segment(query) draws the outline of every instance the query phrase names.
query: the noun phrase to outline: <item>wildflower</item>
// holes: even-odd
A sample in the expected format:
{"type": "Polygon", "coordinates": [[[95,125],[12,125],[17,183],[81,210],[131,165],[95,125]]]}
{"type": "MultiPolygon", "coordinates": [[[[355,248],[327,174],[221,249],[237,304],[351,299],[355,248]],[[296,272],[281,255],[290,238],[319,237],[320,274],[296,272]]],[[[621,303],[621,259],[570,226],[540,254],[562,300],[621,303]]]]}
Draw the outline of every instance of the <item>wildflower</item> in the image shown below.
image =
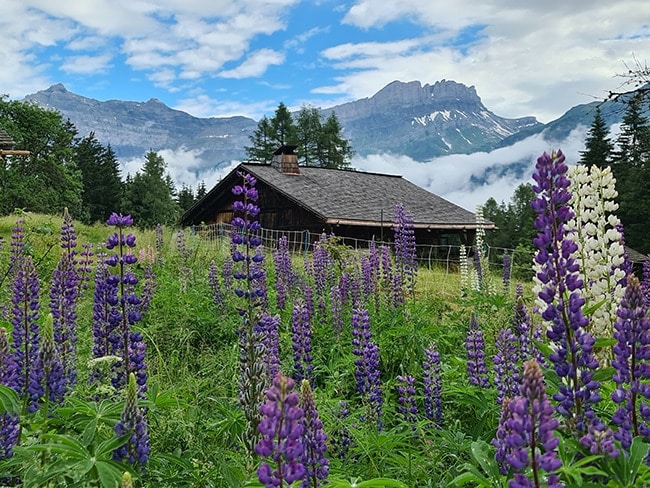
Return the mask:
{"type": "Polygon", "coordinates": [[[52,274],[50,289],[50,300],[49,304],[50,312],[53,318],[54,339],[58,353],[65,371],[64,375],[68,388],[72,388],[76,382],[77,374],[76,365],[77,321],[78,283],[78,275],[69,253],[62,253],[58,263],[52,274]]]}
{"type": "Polygon", "coordinates": [[[466,335],[465,344],[468,358],[467,363],[469,384],[473,385],[488,388],[490,385],[487,368],[485,362],[485,347],[483,335],[478,323],[478,320],[475,314],[471,314],[470,325],[466,335]]]}
{"type": "Polygon", "coordinates": [[[443,420],[442,401],[442,385],[440,356],[436,345],[433,341],[425,351],[425,359],[422,364],[423,370],[424,396],[424,414],[427,419],[434,422],[437,428],[441,428],[443,420]]]}
{"type": "Polygon", "coordinates": [[[346,401],[342,400],[338,402],[335,417],[338,425],[331,432],[330,439],[330,444],[331,452],[341,459],[345,458],[348,454],[351,443],[350,431],[344,422],[349,417],[349,409],[346,401]]]}
{"type": "Polygon", "coordinates": [[[579,165],[570,167],[567,172],[570,179],[571,207],[575,216],[566,222],[567,238],[572,240],[578,245],[574,255],[580,267],[579,272],[583,282],[589,285],[578,289],[584,298],[586,308],[599,304],[592,312],[588,328],[589,332],[596,337],[611,337],[613,324],[616,319],[616,311],[626,288],[621,284],[626,275],[624,251],[622,234],[619,230],[620,221],[614,213],[618,207],[614,200],[618,194],[615,189],[615,180],[609,167],[602,169],[594,165],[590,168],[579,165]]]}
{"type": "Polygon", "coordinates": [[[581,312],[585,302],[580,292],[583,282],[579,273],[579,265],[574,258],[578,246],[568,235],[567,222],[575,216],[569,205],[571,198],[564,155],[559,151],[550,156],[545,153],[538,158],[533,177],[536,183],[533,188],[538,195],[531,205],[537,214],[535,225],[538,230],[534,243],[538,249],[535,257],[537,302],[544,322],[548,329],[547,334],[554,350],[549,358],[561,380],[558,392],[553,397],[557,404],[556,410],[580,433],[587,432],[588,424],[595,421],[593,407],[601,399],[598,391],[600,384],[594,380],[594,372],[598,364],[593,352],[594,338],[586,331],[590,321],[581,312]]]}
{"type": "Polygon", "coordinates": [[[273,254],[273,258],[275,267],[276,283],[276,303],[279,310],[285,310],[287,295],[291,289],[295,284],[296,278],[292,267],[288,244],[288,240],[286,236],[282,236],[278,241],[278,245],[277,249],[273,254]]]}
{"type": "Polygon", "coordinates": [[[330,302],[332,326],[335,337],[338,339],[343,331],[344,326],[343,315],[343,298],[341,294],[341,288],[337,285],[331,286],[331,295],[330,302]]]}
{"type": "MultiPolygon", "coordinates": [[[[107,353],[120,357],[121,361],[114,366],[112,381],[114,388],[119,389],[125,386],[130,373],[134,373],[138,386],[139,394],[143,396],[147,389],[146,382],[145,345],[141,334],[133,330],[134,325],[142,320],[142,308],[141,299],[135,294],[135,286],[138,282],[138,278],[131,270],[131,266],[138,261],[132,250],[136,245],[136,239],[133,234],[125,233],[125,228],[134,224],[131,216],[113,213],[107,221],[107,225],[117,227],[116,231],[107,238],[106,250],[117,250],[103,260],[107,267],[104,275],[105,279],[97,298],[106,299],[108,303],[103,318],[107,320],[106,329],[102,331],[98,323],[97,332],[109,341],[107,353]],[[111,268],[116,268],[116,274],[111,273],[111,268]]],[[[100,309],[103,304],[94,303],[100,309]]]]}
{"type": "Polygon", "coordinates": [[[232,291],[244,302],[237,309],[243,320],[242,325],[239,330],[240,362],[239,398],[246,420],[246,447],[251,454],[257,443],[260,414],[259,406],[263,400],[267,368],[264,363],[264,340],[260,330],[260,325],[267,303],[265,280],[266,274],[262,266],[264,258],[259,232],[261,227],[256,218],[260,212],[257,202],[259,195],[255,186],[257,182],[255,177],[249,174],[238,173],[242,183],[232,187],[232,194],[241,198],[234,201],[232,207],[235,216],[231,222],[232,228],[231,240],[232,276],[237,283],[232,291]]]}
{"type": "Polygon", "coordinates": [[[409,423],[414,432],[416,428],[417,418],[417,407],[415,403],[415,379],[410,375],[400,376],[397,377],[398,410],[402,416],[405,422],[409,423]]]}
{"type": "Polygon", "coordinates": [[[46,402],[62,403],[66,392],[67,382],[63,363],[56,348],[54,340],[53,319],[50,314],[42,329],[42,343],[39,352],[39,358],[43,373],[43,383],[44,387],[43,396],[46,402]]]}
{"type": "Polygon", "coordinates": [[[114,460],[119,461],[125,461],[142,469],[148,461],[150,450],[150,444],[147,424],[145,412],[138,404],[138,388],[135,375],[131,372],[129,375],[126,392],[126,399],[124,408],[122,412],[120,421],[114,427],[115,432],[118,437],[129,436],[126,443],[114,451],[113,456],[114,460]]]}
{"type": "MultiPolygon", "coordinates": [[[[9,458],[13,455],[13,448],[17,444],[20,432],[19,419],[19,415],[9,412],[3,412],[0,416],[0,461],[9,458]]],[[[0,327],[0,383],[4,386],[16,389],[17,373],[17,366],[10,348],[8,335],[5,327],[0,327]]]]}
{"type": "Polygon", "coordinates": [[[323,429],[323,424],[319,417],[318,411],[314,402],[313,394],[308,380],[303,379],[301,385],[300,406],[304,413],[302,421],[303,425],[303,432],[302,441],[304,445],[304,453],[302,459],[302,463],[306,470],[306,475],[301,486],[303,488],[315,488],[325,483],[329,473],[329,462],[325,454],[327,447],[327,436],[323,429]]]}
{"type": "Polygon", "coordinates": [[[369,315],[366,309],[355,309],[352,314],[353,354],[358,357],[355,361],[355,376],[357,383],[357,390],[367,401],[369,416],[377,422],[378,429],[382,429],[382,419],[383,393],[381,387],[379,353],[379,348],[371,339],[369,315]]]}
{"type": "Polygon", "coordinates": [[[503,270],[503,282],[504,292],[508,292],[510,286],[510,282],[512,266],[512,262],[510,254],[506,251],[505,251],[502,258],[503,270]]]}
{"type": "Polygon", "coordinates": [[[280,315],[271,316],[265,313],[256,328],[256,332],[262,337],[262,345],[265,353],[263,357],[266,371],[267,384],[271,384],[273,379],[280,371],[279,329],[280,323],[280,315]]]}
{"type": "Polygon", "coordinates": [[[650,429],[647,424],[650,419],[650,412],[641,399],[650,400],[650,386],[647,381],[650,377],[650,320],[646,315],[645,297],[638,279],[633,274],[628,279],[626,290],[617,313],[618,319],[614,325],[616,344],[613,349],[614,355],[612,365],[616,371],[613,377],[616,387],[611,399],[620,406],[611,419],[618,428],[614,435],[624,449],[630,449],[633,437],[640,435],[650,438],[650,429]]]}
{"type": "Polygon", "coordinates": [[[494,383],[497,388],[497,402],[501,403],[505,397],[513,397],[518,393],[520,382],[520,373],[518,363],[519,359],[518,352],[518,340],[512,330],[508,328],[503,329],[498,332],[495,345],[497,352],[493,358],[495,373],[494,383]]]}
{"type": "Polygon", "coordinates": [[[208,270],[208,280],[210,288],[212,295],[213,302],[219,312],[225,310],[226,305],[224,292],[219,276],[219,271],[214,261],[210,263],[208,270]]]}
{"type": "Polygon", "coordinates": [[[298,392],[293,391],[295,381],[278,373],[273,382],[272,386],[266,391],[266,402],[259,407],[262,416],[258,426],[260,437],[255,447],[255,452],[273,463],[273,467],[265,460],[257,470],[259,480],[267,488],[289,486],[294,482],[305,478],[306,470],[302,462],[304,454],[304,446],[302,442],[304,413],[299,404],[298,392]]]}
{"type": "Polygon", "coordinates": [[[14,387],[20,397],[25,398],[28,412],[35,412],[38,408],[39,401],[43,394],[43,372],[39,352],[41,338],[40,334],[39,317],[39,297],[40,283],[31,256],[23,255],[20,263],[16,263],[16,270],[12,296],[12,321],[13,329],[12,334],[13,340],[12,347],[17,369],[17,379],[14,387]]]}
{"type": "Polygon", "coordinates": [[[563,486],[555,473],[562,464],[556,452],[559,441],[554,432],[559,424],[553,416],[553,408],[547,397],[542,371],[536,361],[532,360],[525,363],[520,395],[512,399],[505,408],[510,411],[502,414],[501,420],[505,423],[499,427],[507,432],[505,436],[502,432],[499,436],[505,443],[505,461],[517,472],[509,487],[539,487],[544,472],[548,474],[547,483],[548,488],[563,486]],[[532,484],[523,472],[529,467],[533,480],[532,484]]]}
{"type": "Polygon", "coordinates": [[[312,333],[311,328],[311,322],[307,306],[299,300],[296,300],[292,314],[292,335],[294,368],[296,382],[305,379],[311,380],[313,368],[312,359],[313,361],[311,338],[312,333]]]}
{"type": "Polygon", "coordinates": [[[394,288],[395,292],[394,297],[394,305],[397,306],[402,303],[407,295],[413,297],[415,290],[415,286],[417,275],[417,256],[415,240],[415,230],[412,216],[406,214],[403,204],[396,204],[394,211],[393,228],[394,234],[395,256],[395,272],[394,276],[395,281],[394,288]]]}

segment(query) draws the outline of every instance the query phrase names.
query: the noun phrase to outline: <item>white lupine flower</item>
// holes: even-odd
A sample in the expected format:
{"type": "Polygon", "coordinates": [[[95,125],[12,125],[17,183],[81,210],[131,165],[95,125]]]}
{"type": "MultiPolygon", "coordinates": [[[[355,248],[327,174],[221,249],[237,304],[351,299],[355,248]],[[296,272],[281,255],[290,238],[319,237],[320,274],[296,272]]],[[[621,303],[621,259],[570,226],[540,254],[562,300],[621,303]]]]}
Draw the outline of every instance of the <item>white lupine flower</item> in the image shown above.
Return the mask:
{"type": "Polygon", "coordinates": [[[620,267],[624,262],[624,249],[622,245],[622,236],[616,227],[620,221],[613,213],[619,206],[611,200],[616,197],[615,181],[610,168],[599,169],[595,166],[588,169],[584,166],[570,167],[568,173],[571,183],[570,189],[572,196],[570,204],[576,216],[568,225],[574,232],[568,235],[579,245],[574,257],[580,265],[580,270],[584,284],[581,292],[586,301],[587,307],[603,301],[602,305],[595,310],[590,318],[592,333],[597,337],[609,336],[612,332],[618,306],[625,290],[617,283],[624,277],[624,272],[620,267]]]}

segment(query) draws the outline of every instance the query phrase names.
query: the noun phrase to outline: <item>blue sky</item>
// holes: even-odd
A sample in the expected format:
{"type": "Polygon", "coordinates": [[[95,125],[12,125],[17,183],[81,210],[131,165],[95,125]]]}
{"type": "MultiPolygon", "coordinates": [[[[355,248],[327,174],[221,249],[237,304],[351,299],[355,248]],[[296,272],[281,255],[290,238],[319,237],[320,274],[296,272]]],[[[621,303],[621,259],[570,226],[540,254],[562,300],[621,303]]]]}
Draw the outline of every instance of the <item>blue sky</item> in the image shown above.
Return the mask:
{"type": "MultiPolygon", "coordinates": [[[[616,76],[637,60],[645,65],[650,48],[650,1],[644,0],[164,0],[0,0],[0,92],[15,100],[62,82],[73,93],[100,100],[118,99],[140,101],[156,98],[171,107],[202,117],[244,115],[258,120],[264,115],[271,115],[281,101],[294,111],[305,105],[324,108],[370,96],[394,80],[433,83],[446,78],[475,87],[486,108],[503,117],[535,116],[544,123],[555,119],[575,105],[603,98],[611,91],[620,89],[624,79],[616,76]]],[[[446,156],[426,163],[379,153],[351,161],[357,169],[398,174],[471,210],[491,196],[506,200],[521,180],[507,174],[478,188],[471,186],[472,176],[481,176],[486,169],[528,158],[533,168],[535,158],[543,151],[561,147],[575,161],[583,147],[585,128],[581,128],[565,141],[549,141],[537,136],[491,153],[446,156]]],[[[190,151],[161,151],[176,183],[213,185],[225,170],[202,167],[198,155],[190,151]]],[[[138,170],[143,158],[122,162],[124,175],[138,170]]]]}
{"type": "Polygon", "coordinates": [[[402,0],[390,2],[383,0],[78,0],[3,0],[0,19],[0,93],[18,99],[59,82],[77,94],[101,100],[116,99],[143,101],[156,97],[170,106],[200,116],[246,115],[256,119],[271,114],[281,100],[294,110],[305,104],[324,107],[372,95],[392,80],[431,82],[448,79],[475,86],[485,105],[499,115],[510,117],[533,115],[545,123],[558,117],[573,105],[601,98],[621,84],[613,75],[624,71],[624,63],[650,52],[650,3],[645,0],[547,0],[543,2],[520,0],[402,0]]]}

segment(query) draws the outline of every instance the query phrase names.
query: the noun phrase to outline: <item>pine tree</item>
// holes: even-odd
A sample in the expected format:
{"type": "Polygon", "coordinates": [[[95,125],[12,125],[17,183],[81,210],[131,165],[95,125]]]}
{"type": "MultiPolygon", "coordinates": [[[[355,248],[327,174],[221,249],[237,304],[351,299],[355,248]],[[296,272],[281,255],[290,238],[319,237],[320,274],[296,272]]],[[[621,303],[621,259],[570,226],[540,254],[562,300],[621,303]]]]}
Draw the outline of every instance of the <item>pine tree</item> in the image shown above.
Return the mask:
{"type": "Polygon", "coordinates": [[[134,176],[127,179],[123,207],[124,212],[130,214],[138,225],[145,228],[152,228],[159,223],[166,224],[173,224],[178,216],[179,208],[175,198],[175,189],[170,175],[166,173],[166,164],[163,157],[150,150],[145,157],[145,163],[141,172],[137,172],[134,176]]]}
{"type": "Polygon", "coordinates": [[[177,202],[180,208],[180,212],[184,212],[190,208],[196,200],[192,188],[183,183],[179,192],[177,196],[177,202]]]}
{"type": "Polygon", "coordinates": [[[290,113],[284,104],[281,102],[271,119],[263,117],[251,138],[252,146],[246,148],[247,154],[250,159],[266,162],[272,160],[274,152],[283,145],[296,145],[300,164],[307,166],[317,166],[331,168],[340,168],[349,167],[352,154],[351,146],[342,134],[342,128],[334,112],[323,123],[323,118],[319,110],[313,107],[303,107],[298,114],[294,123],[290,113]]]}
{"type": "Polygon", "coordinates": [[[106,221],[110,214],[121,209],[123,186],[120,175],[120,165],[110,145],[105,149],[97,139],[92,131],[88,136],[79,140],[75,146],[75,158],[82,175],[83,189],[82,196],[84,212],[79,218],[89,223],[106,221]]]}
{"type": "Polygon", "coordinates": [[[580,152],[581,156],[580,163],[589,167],[594,165],[600,168],[604,168],[610,164],[614,146],[609,136],[609,129],[601,113],[600,107],[597,107],[592,124],[588,132],[585,144],[585,150],[580,152]]]}
{"type": "Polygon", "coordinates": [[[650,220],[650,126],[648,120],[643,114],[643,92],[638,92],[630,98],[622,121],[621,130],[616,142],[616,147],[612,159],[612,167],[616,182],[616,186],[618,193],[617,203],[619,204],[618,215],[624,227],[626,242],[630,247],[644,253],[650,252],[650,235],[647,231],[647,225],[650,220]]]}
{"type": "Polygon", "coordinates": [[[351,147],[348,141],[342,137],[342,128],[335,113],[332,112],[323,126],[322,134],[322,146],[324,149],[320,162],[322,167],[333,168],[344,168],[350,166],[352,151],[351,147]]]}
{"type": "Polygon", "coordinates": [[[204,180],[201,180],[201,181],[198,185],[196,193],[196,199],[197,201],[204,197],[207,193],[206,185],[204,180]]]}

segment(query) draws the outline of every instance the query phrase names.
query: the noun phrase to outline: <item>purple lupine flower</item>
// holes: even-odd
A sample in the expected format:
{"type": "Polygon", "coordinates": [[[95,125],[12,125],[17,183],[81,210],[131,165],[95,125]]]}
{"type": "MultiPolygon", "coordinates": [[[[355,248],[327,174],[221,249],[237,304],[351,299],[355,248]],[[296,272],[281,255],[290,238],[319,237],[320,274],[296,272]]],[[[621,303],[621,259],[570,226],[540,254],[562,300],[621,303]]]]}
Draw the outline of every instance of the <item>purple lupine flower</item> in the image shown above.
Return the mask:
{"type": "Polygon", "coordinates": [[[257,326],[256,331],[261,335],[265,354],[263,358],[265,366],[267,382],[269,386],[280,371],[280,352],[279,339],[280,315],[271,316],[265,313],[257,326]]]}
{"type": "Polygon", "coordinates": [[[303,285],[303,291],[304,307],[305,305],[307,315],[310,321],[314,318],[315,314],[314,297],[313,292],[313,288],[308,285],[303,285]]]}
{"type": "Polygon", "coordinates": [[[350,449],[351,441],[350,431],[344,422],[349,417],[349,409],[346,401],[340,400],[338,404],[335,416],[338,425],[331,431],[331,435],[329,436],[330,446],[330,451],[340,459],[344,459],[347,455],[350,449]]]}
{"type": "Polygon", "coordinates": [[[114,427],[115,433],[117,437],[128,436],[127,442],[113,452],[113,459],[117,461],[125,461],[141,469],[145,466],[149,459],[150,447],[150,443],[145,410],[138,405],[138,388],[135,375],[132,371],[129,375],[126,390],[126,398],[120,421],[114,427]]]}
{"type": "Polygon", "coordinates": [[[313,362],[311,338],[312,334],[312,327],[308,307],[301,301],[296,299],[292,314],[292,336],[294,369],[294,375],[297,382],[303,379],[312,380],[313,362]]]}
{"type": "Polygon", "coordinates": [[[532,342],[532,338],[531,319],[523,299],[523,285],[519,282],[516,287],[514,312],[513,321],[513,332],[519,338],[518,357],[525,362],[533,357],[533,348],[535,347],[532,342]]]}
{"type": "Polygon", "coordinates": [[[355,309],[362,306],[361,293],[361,289],[359,281],[355,276],[348,273],[343,274],[348,274],[349,278],[349,292],[352,305],[355,309]]]}
{"type": "Polygon", "coordinates": [[[494,382],[497,389],[497,402],[502,403],[503,399],[507,397],[514,397],[518,392],[521,379],[520,370],[518,363],[519,359],[519,353],[518,340],[516,336],[509,327],[499,331],[496,339],[495,346],[497,351],[493,359],[495,374],[494,382]]]}
{"type": "Polygon", "coordinates": [[[503,270],[503,283],[504,291],[507,292],[510,286],[511,273],[512,269],[512,262],[510,254],[506,251],[505,251],[502,258],[503,270]]]}
{"type": "Polygon", "coordinates": [[[604,455],[612,458],[619,457],[620,451],[616,446],[615,439],[615,435],[611,428],[608,428],[604,422],[592,422],[589,426],[586,434],[579,441],[581,445],[588,448],[590,453],[593,455],[604,455]]]}
{"type": "Polygon", "coordinates": [[[266,402],[260,406],[261,418],[258,427],[260,438],[255,447],[255,452],[259,455],[270,460],[262,462],[257,472],[259,481],[267,488],[289,486],[296,481],[304,480],[306,473],[305,467],[302,463],[304,452],[304,446],[302,442],[303,432],[303,421],[304,411],[300,408],[298,393],[294,390],[294,380],[279,374],[274,378],[272,386],[266,391],[266,402]]]}
{"type": "Polygon", "coordinates": [[[490,443],[495,447],[495,459],[499,466],[500,473],[503,475],[507,475],[509,471],[509,465],[505,457],[512,455],[513,447],[509,444],[508,439],[510,432],[510,426],[512,423],[513,413],[510,407],[511,398],[505,397],[501,403],[500,417],[498,427],[495,436],[490,443]]]}
{"type": "Polygon", "coordinates": [[[488,377],[488,373],[485,361],[485,347],[483,333],[479,326],[478,320],[475,314],[471,314],[470,325],[467,332],[465,340],[465,344],[468,358],[467,363],[469,384],[486,388],[491,385],[488,377]]]}
{"type": "Polygon", "coordinates": [[[76,362],[77,356],[77,308],[79,287],[78,280],[78,275],[70,254],[62,253],[56,268],[54,269],[50,286],[50,295],[49,308],[53,319],[54,343],[64,371],[64,377],[67,389],[71,390],[77,382],[77,375],[76,362]]]}
{"type": "Polygon", "coordinates": [[[9,264],[7,272],[7,277],[12,281],[14,280],[19,266],[23,262],[25,242],[24,224],[25,220],[22,218],[18,218],[12,228],[12,232],[10,245],[9,264]]]}
{"type": "Polygon", "coordinates": [[[151,262],[148,262],[144,267],[144,281],[139,308],[140,315],[144,315],[149,309],[157,288],[157,282],[156,275],[151,262]]]}
{"type": "Polygon", "coordinates": [[[64,365],[55,344],[53,325],[53,321],[50,316],[46,321],[42,329],[41,346],[39,352],[39,358],[43,373],[43,381],[44,389],[43,396],[46,402],[51,402],[59,405],[63,402],[68,386],[68,380],[65,375],[64,365]]]}
{"type": "Polygon", "coordinates": [[[162,224],[157,224],[155,228],[155,242],[154,242],[157,259],[159,265],[164,264],[161,262],[164,248],[164,230],[162,224]]]}
{"type": "Polygon", "coordinates": [[[259,434],[258,427],[260,420],[260,405],[263,401],[264,391],[267,382],[266,375],[267,368],[264,363],[264,342],[259,325],[267,306],[266,283],[266,274],[262,265],[264,257],[260,234],[261,226],[257,218],[261,209],[256,205],[259,195],[255,186],[257,182],[255,176],[238,172],[237,176],[241,178],[241,183],[234,186],[231,191],[237,198],[232,205],[234,217],[231,223],[232,229],[231,236],[232,278],[238,283],[233,286],[234,294],[242,299],[243,305],[236,307],[242,319],[242,325],[239,330],[240,358],[239,398],[246,420],[245,444],[249,454],[254,451],[259,434]]]}
{"type": "Polygon", "coordinates": [[[82,243],[82,248],[79,254],[79,258],[77,262],[78,288],[77,293],[80,298],[87,289],[92,275],[94,260],[94,245],[91,243],[82,243]]]}
{"type": "Polygon", "coordinates": [[[402,204],[396,204],[394,211],[394,218],[393,222],[395,253],[395,272],[394,277],[395,281],[394,290],[404,287],[401,298],[396,294],[394,294],[395,301],[393,305],[397,306],[404,302],[406,295],[414,297],[417,274],[417,254],[416,249],[414,224],[412,216],[407,214],[402,204]]]}
{"type": "MultiPolygon", "coordinates": [[[[7,459],[13,455],[13,448],[17,444],[20,432],[19,419],[19,415],[5,412],[0,415],[0,460],[7,459]]],[[[17,366],[13,355],[10,349],[8,334],[5,328],[0,327],[0,384],[9,388],[16,389],[17,373],[17,366]]]]}
{"type": "Polygon", "coordinates": [[[383,425],[382,420],[383,393],[381,388],[379,347],[371,339],[369,312],[364,309],[354,309],[352,315],[352,336],[353,354],[359,358],[355,360],[355,375],[357,386],[357,391],[364,397],[368,404],[368,412],[370,420],[375,420],[380,431],[383,425]]]}
{"type": "Polygon", "coordinates": [[[345,272],[339,276],[338,287],[342,305],[346,305],[349,303],[350,293],[350,277],[349,273],[345,272]]]}
{"type": "Polygon", "coordinates": [[[100,254],[98,259],[95,277],[93,312],[93,345],[92,356],[95,358],[100,358],[114,354],[112,345],[120,340],[114,337],[116,333],[112,324],[119,323],[116,306],[118,302],[116,282],[116,278],[109,273],[108,267],[104,261],[105,255],[100,254]]]}
{"type": "Polygon", "coordinates": [[[410,424],[412,430],[415,431],[417,427],[417,415],[418,411],[415,399],[415,378],[410,375],[400,375],[396,377],[398,383],[396,388],[398,396],[398,411],[406,423],[410,424]]]}
{"type": "Polygon", "coordinates": [[[217,310],[221,312],[225,310],[226,306],[225,297],[224,291],[219,277],[219,271],[217,266],[214,261],[210,263],[208,270],[208,280],[213,302],[217,310]]]}
{"type": "Polygon", "coordinates": [[[543,472],[548,473],[547,486],[555,488],[563,486],[559,481],[559,477],[555,473],[562,465],[556,451],[559,441],[554,432],[559,425],[558,421],[552,416],[554,410],[547,397],[542,370],[535,360],[531,360],[525,363],[520,395],[512,399],[507,405],[510,415],[502,415],[507,433],[505,437],[506,448],[505,461],[517,472],[509,484],[510,488],[519,487],[538,487],[543,472]],[[534,481],[532,483],[523,472],[529,468],[534,481]]]}
{"type": "Polygon", "coordinates": [[[426,419],[433,422],[436,428],[441,429],[443,421],[442,400],[442,385],[440,355],[434,342],[433,342],[424,350],[425,358],[422,364],[423,370],[424,400],[424,414],[426,419]]]}
{"type": "Polygon", "coordinates": [[[322,422],[315,404],[312,391],[308,380],[303,379],[301,385],[300,406],[304,413],[302,421],[303,425],[303,430],[302,441],[304,448],[304,453],[302,459],[302,463],[306,470],[306,474],[303,482],[300,488],[316,488],[321,485],[326,483],[329,472],[329,461],[325,455],[327,448],[327,436],[324,431],[322,422]]]}
{"type": "Polygon", "coordinates": [[[332,271],[331,267],[333,263],[330,253],[327,246],[328,242],[328,238],[326,234],[322,233],[319,240],[314,243],[312,268],[316,294],[320,296],[326,293],[328,284],[331,278],[332,271]]]}
{"type": "Polygon", "coordinates": [[[131,216],[112,213],[107,221],[107,225],[117,227],[116,231],[108,237],[106,244],[106,250],[117,249],[112,255],[108,255],[104,261],[108,268],[104,285],[110,289],[104,293],[109,300],[109,310],[107,314],[108,324],[108,330],[106,336],[110,342],[109,354],[117,356],[122,360],[113,367],[112,385],[117,389],[125,387],[130,373],[134,373],[138,386],[138,392],[142,397],[147,390],[146,379],[146,366],[144,362],[144,354],[145,346],[141,334],[133,330],[134,325],[142,320],[141,300],[134,292],[138,279],[131,270],[132,265],[138,261],[132,250],[136,245],[136,239],[133,234],[125,233],[125,228],[134,224],[131,216]],[[116,268],[116,275],[110,272],[110,268],[116,268]]]}
{"type": "Polygon", "coordinates": [[[276,281],[276,302],[278,309],[283,311],[286,305],[287,295],[295,284],[296,278],[292,267],[291,258],[289,251],[288,240],[286,236],[282,236],[278,241],[278,245],[277,249],[273,254],[273,258],[275,267],[276,281]]]}
{"type": "Polygon", "coordinates": [[[39,297],[40,283],[31,256],[27,255],[21,255],[22,262],[16,264],[15,280],[13,285],[12,304],[12,321],[13,329],[12,333],[13,341],[12,346],[18,375],[16,380],[15,389],[20,397],[26,399],[27,410],[33,413],[38,409],[38,405],[43,393],[43,372],[39,354],[40,343],[39,310],[39,297]]]}
{"type": "Polygon", "coordinates": [[[650,377],[650,320],[646,315],[645,297],[638,279],[632,274],[628,279],[626,289],[617,312],[618,318],[614,325],[614,337],[617,341],[613,349],[614,357],[612,364],[616,371],[613,377],[616,387],[611,399],[620,406],[613,416],[612,421],[618,428],[614,435],[624,449],[629,449],[633,438],[640,435],[650,438],[650,428],[648,424],[650,417],[650,409],[643,407],[642,399],[650,400],[650,386],[647,381],[650,377]]]}
{"type": "Polygon", "coordinates": [[[586,330],[590,320],[583,315],[582,307],[586,300],[581,296],[580,289],[583,285],[579,272],[579,265],[573,257],[578,245],[567,235],[567,222],[575,215],[569,206],[571,197],[564,155],[559,150],[550,156],[545,153],[537,159],[536,170],[532,177],[536,182],[532,189],[539,195],[531,204],[537,215],[534,223],[539,232],[533,242],[538,249],[535,259],[537,269],[536,278],[540,289],[538,296],[543,305],[541,314],[548,327],[547,333],[554,350],[549,359],[560,379],[559,390],[553,397],[557,403],[556,410],[574,425],[578,432],[585,433],[590,423],[599,422],[594,416],[593,405],[600,401],[599,382],[594,379],[594,371],[599,366],[593,351],[594,339],[586,330]]]}
{"type": "Polygon", "coordinates": [[[341,289],[337,285],[331,286],[331,294],[330,301],[332,328],[336,339],[338,340],[344,328],[343,313],[343,299],[341,295],[341,289]]]}

